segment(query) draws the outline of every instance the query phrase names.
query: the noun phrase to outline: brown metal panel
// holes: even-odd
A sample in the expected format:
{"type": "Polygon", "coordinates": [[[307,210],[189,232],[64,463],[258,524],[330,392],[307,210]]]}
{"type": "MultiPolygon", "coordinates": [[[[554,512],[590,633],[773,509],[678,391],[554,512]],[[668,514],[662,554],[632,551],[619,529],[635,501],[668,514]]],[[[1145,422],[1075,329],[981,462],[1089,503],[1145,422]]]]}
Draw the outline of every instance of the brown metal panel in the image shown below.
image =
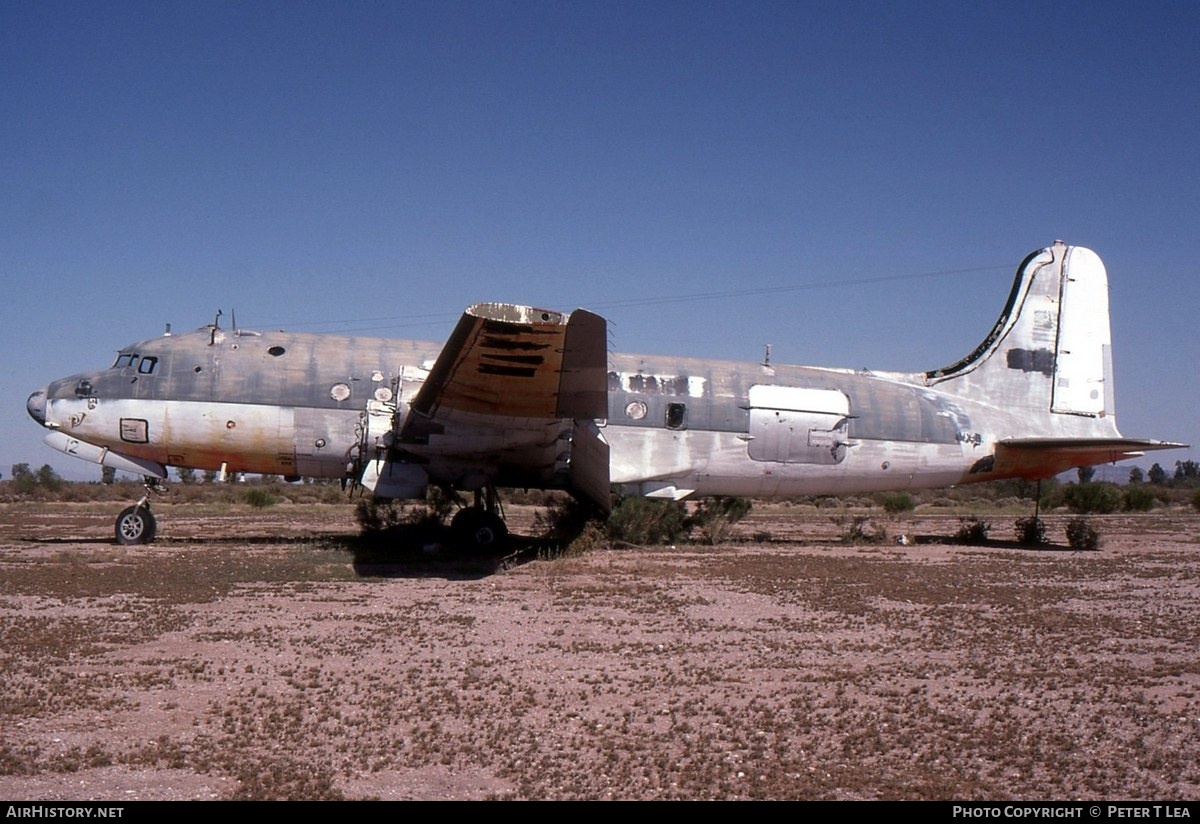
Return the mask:
{"type": "Polygon", "coordinates": [[[557,403],[566,331],[565,317],[559,313],[500,304],[479,304],[465,312],[413,402],[413,410],[426,417],[434,417],[441,408],[473,413],[510,417],[557,418],[557,403]]]}

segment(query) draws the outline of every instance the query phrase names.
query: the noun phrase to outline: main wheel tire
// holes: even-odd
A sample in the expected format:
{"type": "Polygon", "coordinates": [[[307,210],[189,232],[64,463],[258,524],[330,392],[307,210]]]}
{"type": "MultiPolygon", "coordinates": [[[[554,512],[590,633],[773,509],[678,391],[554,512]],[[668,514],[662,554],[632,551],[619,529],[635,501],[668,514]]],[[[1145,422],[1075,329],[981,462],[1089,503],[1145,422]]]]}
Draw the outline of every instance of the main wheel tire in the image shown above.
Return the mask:
{"type": "Polygon", "coordinates": [[[131,545],[148,544],[154,541],[156,530],[156,521],[150,510],[144,506],[131,506],[122,511],[118,517],[115,526],[115,535],[117,543],[123,545],[131,545]]]}
{"type": "Polygon", "coordinates": [[[468,507],[459,511],[453,518],[450,525],[452,536],[458,545],[477,551],[483,552],[501,549],[507,544],[508,531],[504,522],[497,514],[475,507],[468,507]]]}

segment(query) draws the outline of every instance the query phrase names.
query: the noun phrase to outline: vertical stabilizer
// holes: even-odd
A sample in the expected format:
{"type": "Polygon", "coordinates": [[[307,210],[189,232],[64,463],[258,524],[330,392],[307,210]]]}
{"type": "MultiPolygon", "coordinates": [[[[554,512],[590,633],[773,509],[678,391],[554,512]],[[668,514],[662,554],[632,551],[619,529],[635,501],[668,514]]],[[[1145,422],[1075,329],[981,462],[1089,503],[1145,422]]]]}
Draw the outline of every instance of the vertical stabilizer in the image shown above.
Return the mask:
{"type": "Polygon", "coordinates": [[[1107,275],[1101,259],[1087,248],[1068,246],[1059,241],[1050,247],[1030,254],[1019,268],[1006,307],[987,338],[969,356],[946,368],[925,373],[926,385],[1031,418],[1055,415],[1108,418],[1106,429],[1115,435],[1107,275]]]}

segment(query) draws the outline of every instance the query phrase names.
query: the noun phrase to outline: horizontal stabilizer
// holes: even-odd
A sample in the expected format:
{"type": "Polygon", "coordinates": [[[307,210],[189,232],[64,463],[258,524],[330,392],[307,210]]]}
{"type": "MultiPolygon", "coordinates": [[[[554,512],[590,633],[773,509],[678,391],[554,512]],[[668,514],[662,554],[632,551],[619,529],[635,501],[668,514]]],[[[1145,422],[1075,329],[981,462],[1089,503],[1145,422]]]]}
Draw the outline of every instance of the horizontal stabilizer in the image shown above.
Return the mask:
{"type": "Polygon", "coordinates": [[[997,445],[994,469],[1002,477],[1016,476],[1031,480],[1046,478],[1076,467],[1108,463],[1138,457],[1150,451],[1180,448],[1187,448],[1186,444],[1146,439],[1120,438],[1027,438],[1001,440],[997,445]]]}

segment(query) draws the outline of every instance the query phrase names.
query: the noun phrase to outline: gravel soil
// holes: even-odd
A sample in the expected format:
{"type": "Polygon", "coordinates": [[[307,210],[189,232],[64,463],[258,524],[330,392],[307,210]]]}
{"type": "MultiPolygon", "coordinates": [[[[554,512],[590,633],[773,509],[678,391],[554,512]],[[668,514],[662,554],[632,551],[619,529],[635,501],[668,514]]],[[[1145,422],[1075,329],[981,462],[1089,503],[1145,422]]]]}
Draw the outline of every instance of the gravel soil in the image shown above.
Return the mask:
{"type": "MultiPolygon", "coordinates": [[[[50,800],[293,798],[464,799],[1200,799],[1199,516],[1181,509],[1093,519],[1105,540],[1098,552],[1070,552],[1062,535],[1067,516],[1050,516],[1050,548],[1024,549],[1012,542],[1012,516],[997,517],[985,546],[952,545],[958,518],[920,513],[879,522],[910,545],[843,543],[847,517],[799,508],[758,508],[720,545],[614,549],[546,561],[536,546],[509,560],[468,558],[420,548],[391,554],[362,549],[350,506],[159,507],[159,543],[144,548],[113,545],[111,505],[0,504],[0,798],[50,800]]],[[[509,517],[517,532],[531,530],[533,511],[518,508],[509,517]]]]}

